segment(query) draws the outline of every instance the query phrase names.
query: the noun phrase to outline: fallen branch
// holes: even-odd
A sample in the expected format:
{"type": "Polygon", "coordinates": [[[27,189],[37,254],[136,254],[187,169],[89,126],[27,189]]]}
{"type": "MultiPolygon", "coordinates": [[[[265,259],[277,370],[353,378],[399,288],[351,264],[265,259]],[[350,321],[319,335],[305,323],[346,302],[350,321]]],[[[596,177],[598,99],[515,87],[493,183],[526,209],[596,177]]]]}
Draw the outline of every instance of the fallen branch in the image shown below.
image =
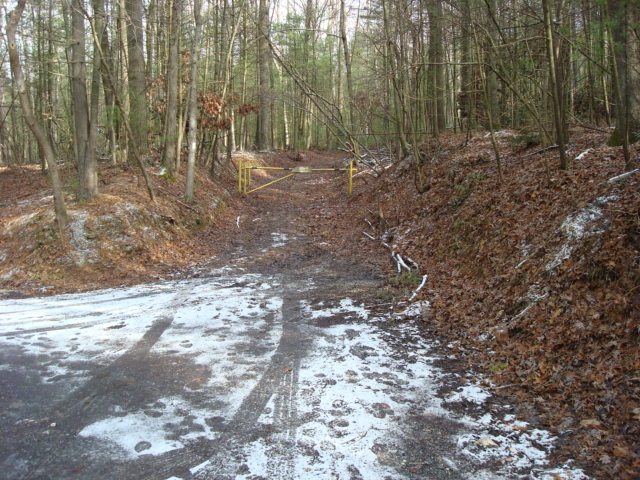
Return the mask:
{"type": "Polygon", "coordinates": [[[413,293],[409,299],[409,301],[411,301],[416,297],[418,293],[425,285],[427,281],[428,277],[428,275],[426,274],[424,274],[422,280],[420,284],[413,293]]]}
{"type": "Polygon", "coordinates": [[[392,259],[393,258],[396,263],[397,269],[399,274],[402,270],[401,264],[400,262],[396,257],[395,251],[394,253],[392,250],[391,255],[392,259]]]}
{"type": "MultiPolygon", "coordinates": [[[[420,271],[419,264],[409,257],[403,258],[401,254],[397,253],[391,245],[384,241],[385,236],[397,230],[397,228],[385,230],[380,238],[381,245],[390,250],[390,254],[396,265],[398,273],[401,273],[403,269],[410,272],[412,271],[412,266],[415,271],[420,271]]],[[[416,297],[418,293],[425,285],[429,275],[423,274],[421,283],[413,293],[409,299],[409,303],[416,297]]],[[[379,239],[364,231],[361,233],[371,240],[375,241],[379,239]]],[[[366,217],[364,220],[375,233],[376,229],[372,223],[366,217]]],[[[368,209],[371,214],[375,214],[372,211],[368,209]]]]}
{"type": "Polygon", "coordinates": [[[199,213],[197,209],[181,201],[177,195],[161,187],[157,187],[157,188],[165,193],[174,197],[176,197],[176,202],[181,205],[197,213],[199,213]]]}
{"type": "Polygon", "coordinates": [[[413,267],[417,270],[419,270],[419,265],[414,260],[409,257],[405,257],[408,262],[413,265],[413,267]]]}
{"type": "Polygon", "coordinates": [[[375,227],[373,225],[368,219],[369,218],[365,218],[364,220],[370,227],[373,231],[375,231],[375,227]]]}
{"type": "Polygon", "coordinates": [[[559,145],[551,145],[553,146],[546,147],[542,149],[536,151],[523,156],[522,158],[524,158],[536,155],[542,153],[559,148],[559,145]]]}
{"type": "Polygon", "coordinates": [[[640,169],[636,169],[634,170],[633,170],[611,178],[608,181],[608,183],[612,183],[632,175],[640,171],[640,169]]]}
{"type": "Polygon", "coordinates": [[[405,262],[400,254],[396,253],[396,257],[398,262],[400,266],[408,271],[411,271],[411,269],[405,262]]]}

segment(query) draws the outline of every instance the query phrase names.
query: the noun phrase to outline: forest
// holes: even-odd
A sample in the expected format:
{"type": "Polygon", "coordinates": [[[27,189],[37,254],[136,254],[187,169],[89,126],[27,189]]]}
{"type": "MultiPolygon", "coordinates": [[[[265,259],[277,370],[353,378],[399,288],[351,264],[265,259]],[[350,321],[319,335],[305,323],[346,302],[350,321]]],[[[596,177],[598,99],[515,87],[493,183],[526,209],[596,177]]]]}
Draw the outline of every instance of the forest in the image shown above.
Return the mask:
{"type": "MultiPolygon", "coordinates": [[[[423,301],[431,305],[418,313],[428,333],[445,342],[458,357],[490,378],[493,392],[520,409],[517,413],[560,436],[558,459],[573,459],[594,478],[634,479],[640,471],[640,289],[640,5],[637,0],[100,0],[2,0],[0,4],[0,282],[0,296],[63,293],[156,280],[244,243],[258,245],[271,237],[278,214],[313,245],[384,275],[388,285],[375,295],[423,301]],[[309,163],[337,170],[354,161],[353,195],[346,195],[345,179],[299,185],[250,196],[236,191],[238,169],[244,165],[284,167],[309,163]]],[[[254,177],[256,184],[274,179],[268,173],[254,177]]],[[[278,257],[268,268],[290,265],[278,257]]]]}
{"type": "MultiPolygon", "coordinates": [[[[368,149],[384,147],[401,158],[414,154],[418,171],[426,161],[417,146],[447,131],[516,129],[540,147],[557,147],[559,168],[566,169],[571,162],[565,148],[572,125],[595,129],[616,125],[608,143],[623,146],[628,169],[632,163],[627,146],[637,140],[640,121],[638,6],[635,1],[546,0],[542,2],[481,0],[441,1],[316,1],[279,3],[242,1],[95,1],[19,1],[3,6],[5,52],[0,60],[0,164],[46,164],[55,186],[55,163],[71,161],[78,169],[77,198],[85,201],[98,193],[97,161],[135,165],[144,171],[146,164],[161,162],[169,176],[179,168],[184,149],[189,172],[201,164],[213,170],[223,153],[241,149],[345,149],[357,157],[368,149]]],[[[64,223],[63,200],[56,194],[59,221],[64,223]]],[[[188,182],[185,198],[193,198],[192,182],[188,182]]]]}

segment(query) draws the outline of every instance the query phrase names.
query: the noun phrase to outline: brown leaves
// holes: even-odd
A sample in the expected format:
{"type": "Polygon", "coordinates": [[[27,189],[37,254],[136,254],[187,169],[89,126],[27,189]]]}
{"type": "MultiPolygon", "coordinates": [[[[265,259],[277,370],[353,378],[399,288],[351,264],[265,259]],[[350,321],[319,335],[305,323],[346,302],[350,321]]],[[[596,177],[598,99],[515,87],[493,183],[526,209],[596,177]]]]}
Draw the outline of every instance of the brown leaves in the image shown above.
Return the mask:
{"type": "MultiPolygon", "coordinates": [[[[200,113],[199,124],[199,128],[207,130],[230,130],[232,121],[229,111],[236,104],[240,101],[240,97],[232,93],[226,95],[224,99],[218,93],[209,92],[199,96],[199,107],[200,113]]],[[[242,103],[235,111],[235,113],[244,116],[255,113],[259,110],[259,106],[251,103],[242,103]]]]}
{"type": "MultiPolygon", "coordinates": [[[[573,133],[571,148],[579,152],[591,147],[590,159],[568,173],[552,170],[551,182],[547,182],[543,158],[538,162],[520,161],[522,155],[509,145],[500,144],[506,164],[504,185],[497,185],[494,162],[478,160],[491,158],[489,141],[479,135],[463,148],[464,138],[442,137],[449,154],[438,152],[441,161],[430,164],[431,189],[420,196],[415,196],[411,169],[398,162],[380,179],[368,180],[365,194],[344,204],[344,211],[360,208],[359,222],[368,215],[366,208],[395,212],[399,232],[411,231],[397,246],[408,250],[412,258],[426,267],[431,279],[427,297],[434,306],[428,327],[456,341],[454,349],[473,357],[474,362],[490,366],[498,357],[508,362],[509,368],[496,373],[500,384],[526,386],[510,393],[528,400],[538,397],[537,408],[548,413],[551,425],[559,426],[568,415],[579,432],[596,432],[583,442],[572,445],[570,456],[597,461],[594,453],[607,444],[609,463],[598,467],[614,473],[603,474],[601,478],[624,478],[623,474],[638,458],[628,444],[634,432],[640,432],[640,375],[640,354],[637,343],[640,336],[640,242],[638,180],[612,187],[606,180],[620,172],[623,162],[602,145],[606,137],[573,133]],[[603,210],[606,221],[599,232],[576,245],[571,255],[550,273],[547,268],[566,240],[559,228],[567,217],[600,197],[615,194],[619,199],[603,210]],[[547,296],[534,301],[531,294],[547,296]],[[553,414],[570,409],[565,416],[553,414]],[[613,445],[626,446],[613,452],[613,445]]],[[[355,227],[339,227],[346,238],[355,227]]]]}

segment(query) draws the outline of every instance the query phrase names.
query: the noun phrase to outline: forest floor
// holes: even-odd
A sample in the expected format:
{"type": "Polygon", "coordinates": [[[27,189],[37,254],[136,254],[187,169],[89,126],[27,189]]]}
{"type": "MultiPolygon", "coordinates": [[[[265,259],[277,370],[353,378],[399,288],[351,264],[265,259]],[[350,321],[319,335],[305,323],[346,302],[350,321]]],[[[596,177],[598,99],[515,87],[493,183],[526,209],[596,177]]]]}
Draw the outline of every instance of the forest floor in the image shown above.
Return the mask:
{"type": "MultiPolygon", "coordinates": [[[[235,167],[220,166],[216,183],[204,176],[198,177],[196,203],[189,205],[182,203],[183,175],[170,180],[154,173],[153,180],[159,199],[154,205],[147,199],[139,171],[101,166],[101,196],[84,204],[70,203],[71,223],[69,238],[59,242],[53,223],[50,187],[36,168],[0,168],[0,298],[30,296],[134,284],[175,275],[249,240],[274,201],[308,206],[296,220],[296,228],[311,238],[316,246],[358,263],[387,278],[387,285],[379,294],[404,305],[426,274],[429,280],[414,299],[431,302],[420,314],[431,333],[445,339],[452,352],[489,378],[494,392],[519,408],[519,416],[536,427],[549,429],[560,437],[559,458],[576,458],[594,478],[636,479],[640,470],[640,180],[638,172],[620,178],[625,166],[620,150],[605,146],[606,132],[574,132],[568,152],[576,158],[568,172],[558,170],[557,151],[539,152],[515,132],[504,131],[498,137],[504,180],[500,183],[490,141],[484,133],[445,136],[421,148],[427,161],[421,166],[423,194],[418,192],[415,165],[410,159],[394,163],[383,154],[370,167],[362,166],[354,179],[354,195],[346,196],[346,175],[324,175],[316,187],[293,198],[272,198],[266,189],[244,198],[235,193],[235,167]],[[418,263],[420,270],[399,274],[388,248],[418,263]]],[[[254,155],[239,154],[233,160],[278,165],[298,165],[289,152],[254,155]]],[[[304,165],[343,166],[346,155],[305,152],[304,165]]],[[[636,145],[631,152],[638,159],[640,149],[636,145]]],[[[266,180],[254,175],[256,184],[266,180]]]]}

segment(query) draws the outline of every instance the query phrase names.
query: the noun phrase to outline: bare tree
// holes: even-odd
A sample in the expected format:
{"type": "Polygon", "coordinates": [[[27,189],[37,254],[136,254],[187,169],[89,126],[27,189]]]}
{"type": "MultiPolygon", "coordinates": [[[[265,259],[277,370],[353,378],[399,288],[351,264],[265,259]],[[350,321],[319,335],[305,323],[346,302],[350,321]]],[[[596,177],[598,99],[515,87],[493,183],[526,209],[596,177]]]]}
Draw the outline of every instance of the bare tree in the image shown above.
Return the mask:
{"type": "Polygon", "coordinates": [[[129,122],[133,136],[131,140],[136,143],[135,147],[140,154],[145,154],[147,146],[147,120],[146,79],[145,62],[143,50],[143,0],[125,0],[126,12],[128,16],[127,33],[128,77],[130,110],[129,115],[129,122]]]}
{"type": "Polygon", "coordinates": [[[188,99],[188,122],[189,126],[188,139],[188,149],[187,172],[185,195],[185,200],[192,203],[194,195],[194,184],[197,146],[196,144],[198,131],[197,120],[198,111],[197,98],[197,85],[200,35],[202,27],[201,16],[201,5],[200,0],[193,0],[193,7],[195,28],[191,53],[190,80],[188,99]]]}
{"type": "Polygon", "coordinates": [[[53,190],[56,219],[61,236],[63,235],[68,221],[68,217],[61,182],[59,177],[53,148],[42,127],[38,122],[34,114],[18,51],[16,37],[16,30],[25,7],[25,0],[18,0],[16,8],[10,12],[7,27],[7,34],[10,65],[16,88],[25,120],[44,153],[53,190]]]}
{"type": "Polygon", "coordinates": [[[553,110],[554,124],[556,132],[556,140],[559,146],[560,166],[561,169],[567,169],[569,165],[565,149],[565,114],[562,107],[562,89],[557,72],[557,63],[558,61],[554,44],[554,36],[552,19],[551,14],[551,0],[542,0],[545,31],[546,47],[549,64],[551,94],[553,102],[553,110]]]}
{"type": "Polygon", "coordinates": [[[616,94],[616,128],[609,141],[609,145],[622,145],[624,149],[627,170],[633,168],[635,163],[631,158],[628,145],[640,140],[640,9],[637,3],[631,0],[608,0],[608,12],[613,24],[611,35],[613,40],[614,70],[614,83],[616,94]]]}
{"type": "MultiPolygon", "coordinates": [[[[85,28],[85,8],[82,0],[73,0],[69,5],[71,12],[71,59],[70,66],[71,88],[74,128],[74,148],[79,175],[78,192],[78,199],[82,201],[89,199],[98,194],[98,183],[97,164],[95,152],[95,133],[98,109],[98,98],[95,98],[95,102],[92,106],[93,125],[90,118],[89,103],[87,95],[85,28]]],[[[99,76],[94,76],[94,81],[98,82],[96,94],[99,89],[99,76]]]]}
{"type": "Polygon", "coordinates": [[[171,176],[176,163],[176,154],[178,131],[178,120],[177,116],[178,108],[178,51],[180,18],[182,6],[181,0],[171,0],[172,7],[170,11],[169,32],[169,48],[166,81],[166,89],[167,97],[165,117],[164,138],[165,142],[164,146],[163,165],[171,176]]]}
{"type": "Polygon", "coordinates": [[[260,108],[258,116],[258,123],[256,143],[259,150],[268,150],[272,148],[271,115],[271,96],[270,75],[271,53],[269,49],[270,22],[269,19],[269,0],[259,0],[258,21],[258,79],[260,108]]]}

